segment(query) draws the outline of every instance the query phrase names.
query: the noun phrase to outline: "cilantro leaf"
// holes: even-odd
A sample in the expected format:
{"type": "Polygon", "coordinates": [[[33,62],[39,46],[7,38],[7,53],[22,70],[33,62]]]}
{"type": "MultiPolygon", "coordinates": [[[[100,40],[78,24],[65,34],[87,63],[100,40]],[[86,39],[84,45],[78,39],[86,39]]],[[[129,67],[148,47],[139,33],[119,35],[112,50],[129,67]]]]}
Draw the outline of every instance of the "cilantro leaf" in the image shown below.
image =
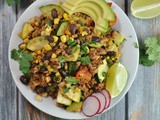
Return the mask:
{"type": "Polygon", "coordinates": [[[14,60],[19,60],[19,54],[17,50],[15,49],[14,48],[11,52],[11,58],[14,60]]]}
{"type": "Polygon", "coordinates": [[[67,44],[71,47],[75,46],[77,43],[77,41],[76,40],[72,41],[70,38],[67,42],[67,44]]]}
{"type": "Polygon", "coordinates": [[[148,53],[148,58],[149,60],[156,61],[160,63],[160,42],[157,38],[153,37],[154,38],[148,38],[145,40],[145,44],[147,48],[146,53],[147,55],[148,53]]]}
{"type": "Polygon", "coordinates": [[[33,56],[32,55],[27,53],[23,53],[22,56],[22,58],[23,56],[26,60],[31,61],[33,60],[33,56]]]}
{"type": "Polygon", "coordinates": [[[80,57],[79,59],[82,63],[86,65],[86,64],[90,64],[90,62],[91,62],[89,57],[80,57]]]}
{"type": "Polygon", "coordinates": [[[11,58],[19,63],[19,70],[20,70],[25,74],[29,75],[30,74],[29,69],[30,69],[30,65],[29,61],[32,61],[33,59],[32,55],[28,53],[24,53],[24,51],[23,51],[19,49],[20,50],[13,49],[11,52],[11,58]]]}
{"type": "Polygon", "coordinates": [[[65,93],[69,92],[70,88],[71,87],[66,87],[68,88],[65,88],[63,92],[65,93]]]}
{"type": "Polygon", "coordinates": [[[140,49],[140,55],[139,64],[141,64],[145,66],[152,66],[154,63],[154,61],[148,59],[148,55],[146,54],[146,50],[144,49],[140,49]]]}
{"type": "Polygon", "coordinates": [[[76,78],[72,77],[65,77],[65,80],[69,83],[73,84],[77,84],[78,82],[78,80],[76,78]]]}

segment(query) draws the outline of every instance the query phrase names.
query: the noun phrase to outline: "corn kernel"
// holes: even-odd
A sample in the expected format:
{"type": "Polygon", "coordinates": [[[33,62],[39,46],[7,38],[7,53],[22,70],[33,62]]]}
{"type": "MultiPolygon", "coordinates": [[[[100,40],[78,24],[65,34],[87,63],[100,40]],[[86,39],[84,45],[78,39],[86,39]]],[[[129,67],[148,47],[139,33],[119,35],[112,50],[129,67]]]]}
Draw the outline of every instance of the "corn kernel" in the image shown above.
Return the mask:
{"type": "Polygon", "coordinates": [[[25,40],[24,38],[24,43],[28,43],[29,39],[27,37],[25,40]]]}
{"type": "Polygon", "coordinates": [[[48,83],[49,86],[53,85],[51,84],[53,83],[48,83]]]}
{"type": "Polygon", "coordinates": [[[54,52],[51,57],[53,59],[57,57],[57,56],[54,52]]]}
{"type": "Polygon", "coordinates": [[[57,36],[53,36],[54,41],[55,43],[58,42],[58,37],[57,36]]]}
{"type": "Polygon", "coordinates": [[[46,97],[48,95],[47,92],[45,92],[41,94],[41,96],[46,97]]]}
{"type": "Polygon", "coordinates": [[[53,72],[55,70],[50,66],[47,67],[47,68],[49,72],[53,72]]]}
{"type": "Polygon", "coordinates": [[[64,35],[62,36],[61,37],[61,42],[65,43],[67,40],[66,36],[64,35]]]}
{"type": "Polygon", "coordinates": [[[59,24],[60,19],[59,18],[55,18],[54,20],[54,24],[59,24]]]}
{"type": "Polygon", "coordinates": [[[37,54],[41,54],[41,53],[40,49],[38,52],[37,50],[37,54]]]}
{"type": "Polygon", "coordinates": [[[64,13],[63,16],[64,19],[67,20],[68,20],[68,14],[66,13],[64,13]]]}
{"type": "Polygon", "coordinates": [[[109,57],[108,55],[106,58],[107,60],[111,58],[109,57]]]}
{"type": "Polygon", "coordinates": [[[36,58],[35,63],[39,63],[39,60],[37,59],[36,58]]]}
{"type": "Polygon", "coordinates": [[[50,77],[46,77],[45,80],[48,84],[51,80],[51,78],[50,77]]]}
{"type": "Polygon", "coordinates": [[[22,43],[24,44],[22,44],[19,46],[21,49],[25,49],[26,48],[26,44],[22,43]]]}
{"type": "Polygon", "coordinates": [[[45,50],[50,51],[52,49],[50,45],[48,44],[44,46],[45,50]]]}
{"type": "Polygon", "coordinates": [[[78,29],[81,33],[83,31],[84,27],[79,27],[78,29]]]}
{"type": "Polygon", "coordinates": [[[60,77],[60,73],[58,72],[56,72],[55,76],[58,77],[60,77]]]}
{"type": "Polygon", "coordinates": [[[86,31],[83,31],[82,34],[82,36],[84,36],[88,34],[86,31]]]}
{"type": "Polygon", "coordinates": [[[73,41],[74,41],[74,38],[70,37],[69,39],[73,41]]]}
{"type": "Polygon", "coordinates": [[[40,95],[36,95],[35,99],[38,101],[42,101],[42,97],[40,95]]]}
{"type": "Polygon", "coordinates": [[[34,52],[30,54],[33,56],[34,58],[37,54],[34,52]]]}
{"type": "Polygon", "coordinates": [[[39,23],[37,22],[35,22],[35,26],[39,26],[39,23]]]}

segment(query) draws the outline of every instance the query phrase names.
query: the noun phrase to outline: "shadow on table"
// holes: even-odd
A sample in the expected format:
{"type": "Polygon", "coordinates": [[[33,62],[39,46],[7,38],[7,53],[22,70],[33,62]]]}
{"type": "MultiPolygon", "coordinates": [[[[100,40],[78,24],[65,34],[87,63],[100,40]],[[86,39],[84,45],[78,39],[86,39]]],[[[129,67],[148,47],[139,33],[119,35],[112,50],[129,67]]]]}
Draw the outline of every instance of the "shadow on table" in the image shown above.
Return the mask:
{"type": "Polygon", "coordinates": [[[19,8],[21,9],[25,9],[35,1],[36,0],[20,0],[19,8]]]}

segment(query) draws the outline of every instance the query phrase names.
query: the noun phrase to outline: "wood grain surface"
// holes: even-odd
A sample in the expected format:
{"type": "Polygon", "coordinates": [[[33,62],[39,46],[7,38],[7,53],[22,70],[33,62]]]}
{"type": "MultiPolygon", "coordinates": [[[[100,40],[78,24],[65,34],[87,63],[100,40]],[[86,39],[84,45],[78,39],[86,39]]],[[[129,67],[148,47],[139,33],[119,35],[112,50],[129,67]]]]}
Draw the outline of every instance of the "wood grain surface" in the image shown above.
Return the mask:
{"type": "MultiPolygon", "coordinates": [[[[11,75],[9,68],[8,57],[8,48],[10,36],[14,26],[17,20],[23,12],[34,0],[21,0],[21,2],[18,6],[10,7],[7,5],[5,0],[0,0],[0,120],[54,120],[59,119],[52,116],[47,115],[34,107],[24,98],[16,87],[11,75]]],[[[145,67],[140,65],[138,71],[136,78],[131,88],[128,93],[115,107],[99,116],[89,119],[92,120],[160,120],[160,92],[159,94],[160,88],[160,64],[156,63],[151,67],[145,67]]],[[[112,0],[116,3],[126,12],[135,28],[139,41],[140,45],[144,45],[144,39],[149,36],[155,36],[160,38],[160,17],[155,18],[150,20],[141,20],[133,17],[130,13],[130,5],[133,0],[112,0]]]]}

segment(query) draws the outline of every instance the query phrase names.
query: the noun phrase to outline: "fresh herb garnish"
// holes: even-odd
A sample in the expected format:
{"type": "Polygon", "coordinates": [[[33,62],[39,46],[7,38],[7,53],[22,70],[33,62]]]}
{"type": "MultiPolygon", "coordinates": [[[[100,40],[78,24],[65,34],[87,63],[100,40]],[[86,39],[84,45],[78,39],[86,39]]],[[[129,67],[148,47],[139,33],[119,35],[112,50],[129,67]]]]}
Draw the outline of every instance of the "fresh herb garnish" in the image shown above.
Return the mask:
{"type": "Polygon", "coordinates": [[[102,75],[105,79],[107,77],[107,73],[105,72],[103,72],[102,75]]]}
{"type": "Polygon", "coordinates": [[[81,57],[77,59],[80,60],[83,64],[88,65],[86,64],[90,64],[90,62],[91,62],[89,57],[81,57]]]}
{"type": "Polygon", "coordinates": [[[75,46],[77,43],[77,41],[76,40],[72,41],[70,38],[67,42],[67,44],[71,47],[75,46]]]}
{"type": "Polygon", "coordinates": [[[66,59],[64,56],[61,56],[58,58],[60,62],[62,67],[64,66],[64,61],[65,63],[66,59]]]}
{"type": "Polygon", "coordinates": [[[144,49],[140,49],[140,53],[139,64],[141,64],[145,66],[152,66],[154,63],[154,61],[148,59],[148,54],[146,54],[146,50],[144,49]]]}
{"type": "Polygon", "coordinates": [[[11,58],[19,63],[19,69],[25,74],[29,74],[30,62],[31,61],[33,60],[33,56],[31,54],[27,53],[26,54],[23,50],[19,50],[13,49],[11,52],[11,58]]]}
{"type": "Polygon", "coordinates": [[[77,46],[74,47],[73,52],[74,54],[79,48],[78,44],[77,46]]]}
{"type": "Polygon", "coordinates": [[[146,50],[146,54],[148,54],[148,59],[153,61],[158,62],[160,63],[160,40],[156,39],[158,38],[152,37],[154,38],[148,38],[145,40],[145,44],[147,49],[146,50]]]}
{"type": "Polygon", "coordinates": [[[14,4],[17,4],[21,1],[19,0],[6,0],[9,7],[10,6],[14,4]]]}
{"type": "Polygon", "coordinates": [[[69,92],[70,88],[71,87],[66,87],[68,88],[65,88],[63,92],[65,93],[69,92]]]}
{"type": "Polygon", "coordinates": [[[73,84],[77,84],[78,82],[78,80],[76,78],[72,77],[65,77],[65,80],[69,83],[73,84]]]}

